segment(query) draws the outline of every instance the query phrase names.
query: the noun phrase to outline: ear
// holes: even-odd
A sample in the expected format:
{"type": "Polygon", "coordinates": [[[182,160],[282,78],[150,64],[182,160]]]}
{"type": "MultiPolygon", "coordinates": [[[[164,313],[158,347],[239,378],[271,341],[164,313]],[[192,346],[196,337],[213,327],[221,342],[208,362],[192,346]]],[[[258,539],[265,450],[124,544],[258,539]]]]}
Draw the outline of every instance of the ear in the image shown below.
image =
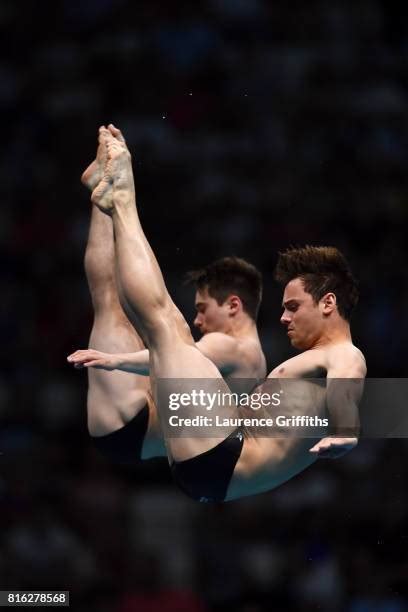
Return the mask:
{"type": "Polygon", "coordinates": [[[326,315],[330,314],[332,312],[336,309],[337,305],[337,301],[336,296],[334,293],[331,292],[326,294],[322,297],[320,302],[321,302],[323,309],[323,314],[326,315]]]}
{"type": "Polygon", "coordinates": [[[234,295],[231,295],[228,299],[227,301],[229,310],[229,314],[232,316],[234,315],[241,310],[242,310],[242,304],[241,300],[238,296],[234,295]]]}

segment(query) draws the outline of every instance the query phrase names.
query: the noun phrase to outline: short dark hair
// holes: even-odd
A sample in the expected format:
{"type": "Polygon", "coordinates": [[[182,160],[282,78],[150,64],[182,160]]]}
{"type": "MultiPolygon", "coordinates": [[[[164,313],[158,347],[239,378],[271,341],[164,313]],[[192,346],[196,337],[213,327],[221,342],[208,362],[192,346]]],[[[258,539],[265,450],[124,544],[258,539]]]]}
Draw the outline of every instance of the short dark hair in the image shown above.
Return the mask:
{"type": "Polygon", "coordinates": [[[203,268],[188,272],[186,276],[186,283],[195,285],[198,290],[207,289],[210,296],[214,298],[219,305],[223,304],[230,294],[236,294],[241,300],[243,305],[243,310],[254,320],[256,320],[262,297],[262,276],[260,272],[256,267],[245,260],[234,256],[219,259],[209,264],[203,268]]]}
{"type": "Polygon", "coordinates": [[[311,294],[316,304],[326,293],[331,292],[336,295],[338,312],[344,319],[349,320],[352,312],[358,301],[359,296],[358,285],[344,256],[337,248],[328,246],[307,246],[299,248],[290,248],[283,252],[279,253],[278,260],[275,270],[275,280],[285,285],[295,278],[299,278],[303,281],[305,291],[311,294]]]}

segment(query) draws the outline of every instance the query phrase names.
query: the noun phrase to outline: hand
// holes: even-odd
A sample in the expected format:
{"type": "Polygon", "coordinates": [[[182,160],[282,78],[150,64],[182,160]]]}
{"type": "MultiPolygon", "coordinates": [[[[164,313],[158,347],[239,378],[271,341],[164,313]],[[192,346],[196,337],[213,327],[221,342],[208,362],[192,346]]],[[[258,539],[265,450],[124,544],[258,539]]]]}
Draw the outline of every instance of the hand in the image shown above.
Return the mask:
{"type": "Polygon", "coordinates": [[[358,439],[355,437],[351,438],[325,437],[310,449],[309,452],[317,456],[317,458],[326,458],[335,459],[341,457],[353,449],[358,443],[358,439]]]}
{"type": "Polygon", "coordinates": [[[119,360],[118,356],[112,354],[101,352],[93,349],[77,350],[67,357],[67,361],[73,364],[75,368],[80,369],[89,367],[93,367],[98,369],[113,370],[119,366],[119,360]]]}

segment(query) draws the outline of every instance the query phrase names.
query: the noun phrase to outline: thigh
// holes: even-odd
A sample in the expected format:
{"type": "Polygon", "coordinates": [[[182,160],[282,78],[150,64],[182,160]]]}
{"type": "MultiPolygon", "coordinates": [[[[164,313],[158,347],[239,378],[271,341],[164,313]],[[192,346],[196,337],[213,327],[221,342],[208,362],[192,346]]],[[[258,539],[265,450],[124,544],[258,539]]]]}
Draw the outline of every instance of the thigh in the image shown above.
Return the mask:
{"type": "Polygon", "coordinates": [[[151,348],[150,359],[153,395],[159,414],[161,426],[166,442],[170,461],[183,461],[190,459],[215,447],[235,430],[235,424],[218,429],[216,425],[216,419],[237,416],[235,402],[225,404],[220,398],[230,395],[231,391],[215,365],[192,344],[185,342],[181,334],[171,333],[170,327],[166,330],[162,329],[159,343],[151,348]],[[170,405],[170,398],[181,398],[186,398],[177,413],[170,405]],[[184,426],[182,419],[195,418],[200,415],[208,420],[184,426]],[[211,405],[207,400],[211,395],[211,405]],[[174,426],[174,416],[178,416],[174,426]]]}
{"type": "Polygon", "coordinates": [[[148,391],[150,382],[148,377],[140,377],[131,373],[116,371],[111,372],[89,368],[88,373],[88,396],[87,400],[88,410],[88,425],[91,435],[105,435],[125,425],[146,405],[148,391]]]}
{"type": "MultiPolygon", "coordinates": [[[[146,395],[151,387],[149,377],[142,376],[117,370],[109,371],[92,368],[88,368],[88,424],[91,435],[105,435],[123,426],[133,418],[146,403],[146,395]]],[[[124,353],[140,350],[145,347],[129,322],[123,316],[119,318],[110,313],[107,317],[95,319],[89,343],[90,347],[109,353],[124,353]]]]}

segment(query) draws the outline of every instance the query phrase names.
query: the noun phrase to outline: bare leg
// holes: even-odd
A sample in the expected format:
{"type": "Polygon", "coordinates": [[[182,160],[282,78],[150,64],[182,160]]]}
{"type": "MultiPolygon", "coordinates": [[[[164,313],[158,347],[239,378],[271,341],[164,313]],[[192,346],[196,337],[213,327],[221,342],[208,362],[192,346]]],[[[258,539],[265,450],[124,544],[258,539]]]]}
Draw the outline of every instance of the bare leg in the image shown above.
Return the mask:
{"type": "MultiPolygon", "coordinates": [[[[89,343],[89,347],[108,352],[134,352],[144,348],[144,344],[122,309],[119,299],[115,275],[113,229],[111,219],[94,206],[92,206],[91,221],[88,242],[85,255],[85,268],[94,309],[94,321],[89,343]]],[[[118,430],[134,418],[148,403],[150,416],[148,429],[143,448],[142,458],[157,455],[165,455],[164,443],[160,439],[154,404],[151,397],[149,378],[118,371],[109,372],[90,368],[88,372],[89,381],[88,394],[88,426],[91,435],[95,437],[103,436],[118,430]]],[[[83,174],[82,181],[91,189],[100,181],[104,160],[103,146],[98,148],[97,158],[83,174]]],[[[104,196],[108,199],[112,195],[108,193],[104,196]]]]}
{"type": "MultiPolygon", "coordinates": [[[[162,379],[198,379],[213,379],[225,393],[228,389],[215,365],[199,352],[196,348],[187,324],[168,294],[159,266],[143,232],[137,212],[130,154],[119,131],[111,126],[104,134],[107,150],[107,160],[103,178],[93,192],[92,201],[106,213],[111,215],[115,234],[116,259],[120,283],[126,299],[135,315],[138,328],[147,342],[150,352],[150,365],[153,393],[162,419],[167,417],[168,404],[158,404],[157,380],[162,379]],[[112,200],[106,203],[105,194],[112,184],[113,194],[112,200]]],[[[166,442],[170,457],[179,461],[193,457],[219,444],[220,438],[167,438],[166,442]]]]}

